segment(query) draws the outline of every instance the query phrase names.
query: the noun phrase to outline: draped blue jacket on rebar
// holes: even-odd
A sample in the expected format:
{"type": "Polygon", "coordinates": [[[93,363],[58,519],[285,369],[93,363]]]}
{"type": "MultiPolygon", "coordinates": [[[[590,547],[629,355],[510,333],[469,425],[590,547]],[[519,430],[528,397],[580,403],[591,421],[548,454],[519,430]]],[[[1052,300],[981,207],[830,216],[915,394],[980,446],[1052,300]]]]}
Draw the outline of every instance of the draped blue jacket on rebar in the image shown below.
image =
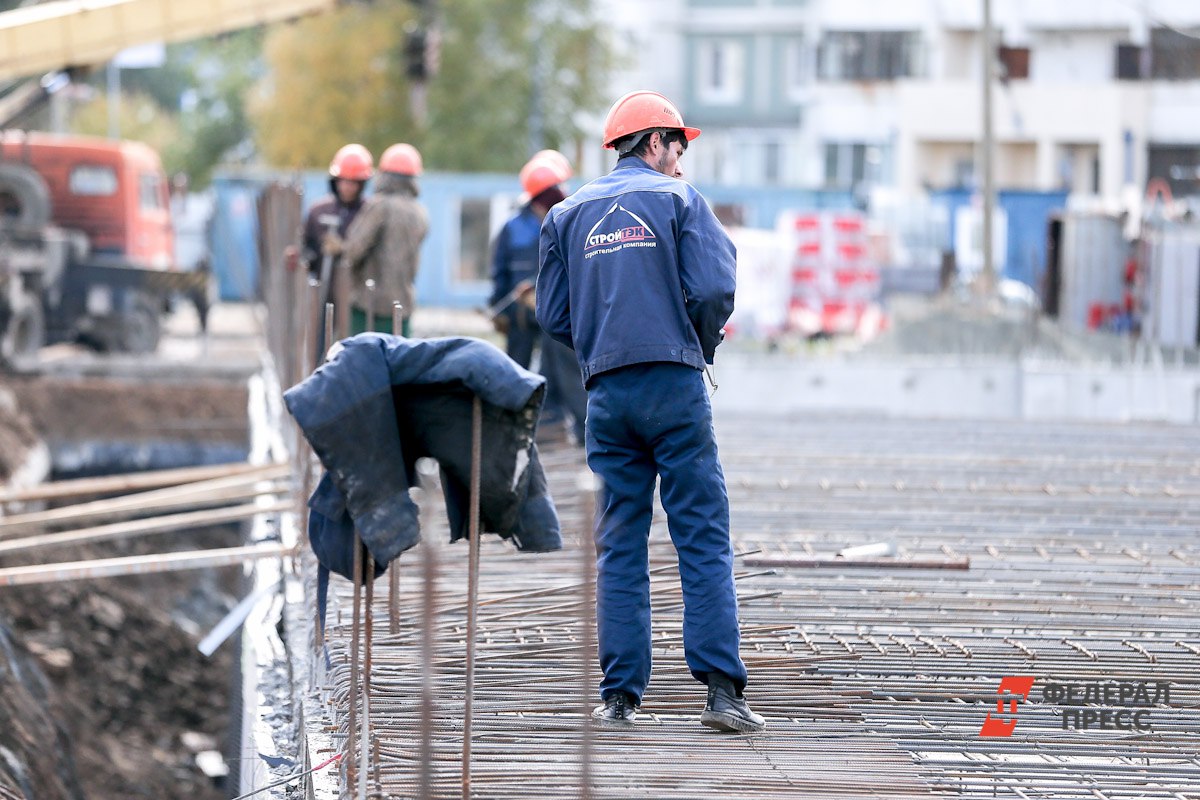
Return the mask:
{"type": "Polygon", "coordinates": [[[403,394],[403,387],[445,390],[447,400],[436,402],[445,424],[447,409],[463,409],[466,425],[433,424],[420,432],[424,444],[448,456],[438,457],[453,540],[466,535],[469,501],[465,471],[470,467],[470,439],[460,440],[470,428],[470,401],[456,405],[448,400],[474,393],[484,401],[485,415],[481,505],[481,519],[488,530],[512,538],[520,550],[540,552],[561,548],[560,527],[533,440],[546,379],[522,368],[491,344],[472,338],[415,339],[366,332],[342,341],[332,358],[283,396],[287,406],[327,471],[310,500],[310,540],[322,566],[349,578],[353,575],[353,534],[356,526],[365,546],[381,568],[419,541],[418,509],[409,497],[412,455],[406,459],[393,391],[403,394]]]}

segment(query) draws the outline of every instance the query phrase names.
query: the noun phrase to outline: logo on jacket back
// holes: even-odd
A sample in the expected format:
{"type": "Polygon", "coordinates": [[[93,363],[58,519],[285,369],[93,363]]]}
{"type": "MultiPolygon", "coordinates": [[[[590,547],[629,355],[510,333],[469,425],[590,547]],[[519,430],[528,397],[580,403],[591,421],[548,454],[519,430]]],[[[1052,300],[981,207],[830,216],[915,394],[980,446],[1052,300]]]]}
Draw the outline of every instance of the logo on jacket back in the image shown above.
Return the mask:
{"type": "Polygon", "coordinates": [[[587,234],[584,248],[585,258],[601,254],[613,253],[626,247],[657,247],[655,234],[645,221],[621,205],[618,200],[587,234]]]}

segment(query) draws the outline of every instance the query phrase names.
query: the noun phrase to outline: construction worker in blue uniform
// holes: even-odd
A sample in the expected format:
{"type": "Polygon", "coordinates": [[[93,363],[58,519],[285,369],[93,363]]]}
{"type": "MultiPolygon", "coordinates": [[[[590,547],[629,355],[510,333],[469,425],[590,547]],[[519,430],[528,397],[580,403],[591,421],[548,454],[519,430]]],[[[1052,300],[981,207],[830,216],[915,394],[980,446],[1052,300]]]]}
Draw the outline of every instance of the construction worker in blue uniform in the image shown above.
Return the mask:
{"type": "Polygon", "coordinates": [[[494,311],[493,324],[506,338],[506,353],[523,368],[530,368],[535,348],[541,334],[533,308],[527,303],[532,294],[538,270],[538,237],[542,219],[548,209],[566,196],[560,184],[570,176],[570,168],[554,163],[554,173],[549,183],[538,180],[529,186],[530,165],[538,161],[536,156],[522,168],[521,177],[523,192],[519,210],[505,224],[498,233],[493,246],[491,268],[492,292],[487,305],[494,311]]]}
{"type": "Polygon", "coordinates": [[[573,174],[567,158],[556,150],[543,150],[531,157],[521,170],[519,176],[523,191],[520,208],[505,224],[496,237],[492,260],[493,291],[489,303],[494,312],[493,321],[498,331],[506,335],[506,352],[515,362],[528,369],[533,365],[534,353],[538,353],[537,369],[547,380],[547,390],[538,426],[539,442],[550,442],[566,438],[564,423],[569,421],[576,443],[583,445],[586,408],[586,396],[574,355],[560,343],[545,335],[537,323],[533,305],[534,289],[538,268],[538,240],[541,223],[549,209],[566,197],[563,185],[573,174]]]}
{"type": "Polygon", "coordinates": [[[727,491],[714,437],[711,406],[703,378],[734,306],[735,248],[701,195],[681,178],[680,157],[700,130],[686,127],[674,104],[657,92],[637,91],[620,98],[607,113],[603,144],[619,153],[617,166],[549,210],[540,233],[540,269],[536,291],[537,319],[546,332],[575,351],[588,391],[586,446],[588,464],[603,482],[595,528],[597,555],[597,612],[602,701],[593,716],[612,724],[632,723],[650,678],[652,649],[648,544],[656,477],[679,563],[685,610],[683,633],[685,657],[690,673],[709,688],[701,722],[717,730],[751,732],[764,728],[764,719],[750,710],[742,693],[748,676],[741,658],[727,491]]]}

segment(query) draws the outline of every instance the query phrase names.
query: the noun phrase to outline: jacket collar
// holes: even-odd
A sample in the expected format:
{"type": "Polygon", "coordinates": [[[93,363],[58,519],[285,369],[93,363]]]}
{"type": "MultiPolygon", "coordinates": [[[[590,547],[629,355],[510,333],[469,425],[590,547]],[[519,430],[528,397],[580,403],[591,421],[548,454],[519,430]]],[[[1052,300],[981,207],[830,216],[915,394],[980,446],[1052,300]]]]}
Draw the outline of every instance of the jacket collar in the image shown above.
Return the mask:
{"type": "Polygon", "coordinates": [[[619,159],[613,170],[628,169],[640,169],[648,171],[656,171],[639,156],[633,155],[628,155],[619,159]]]}

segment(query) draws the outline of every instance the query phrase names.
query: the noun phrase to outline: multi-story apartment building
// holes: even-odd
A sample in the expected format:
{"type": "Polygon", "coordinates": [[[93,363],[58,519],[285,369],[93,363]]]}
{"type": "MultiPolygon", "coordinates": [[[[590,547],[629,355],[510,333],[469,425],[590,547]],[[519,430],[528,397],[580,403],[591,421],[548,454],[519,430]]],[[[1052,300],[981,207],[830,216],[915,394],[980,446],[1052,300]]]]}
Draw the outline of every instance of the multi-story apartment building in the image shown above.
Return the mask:
{"type": "MultiPolygon", "coordinates": [[[[703,183],[799,186],[862,190],[880,184],[901,192],[973,186],[981,134],[982,0],[913,0],[889,4],[874,0],[671,0],[657,12],[676,16],[644,29],[638,76],[677,90],[687,121],[705,129],[706,146],[689,155],[690,178],[703,183]]],[[[1141,193],[1152,176],[1166,178],[1178,194],[1197,192],[1200,164],[1200,6],[1195,0],[992,0],[998,77],[993,92],[996,182],[999,189],[1067,190],[1118,199],[1129,193],[1141,193]]]]}

